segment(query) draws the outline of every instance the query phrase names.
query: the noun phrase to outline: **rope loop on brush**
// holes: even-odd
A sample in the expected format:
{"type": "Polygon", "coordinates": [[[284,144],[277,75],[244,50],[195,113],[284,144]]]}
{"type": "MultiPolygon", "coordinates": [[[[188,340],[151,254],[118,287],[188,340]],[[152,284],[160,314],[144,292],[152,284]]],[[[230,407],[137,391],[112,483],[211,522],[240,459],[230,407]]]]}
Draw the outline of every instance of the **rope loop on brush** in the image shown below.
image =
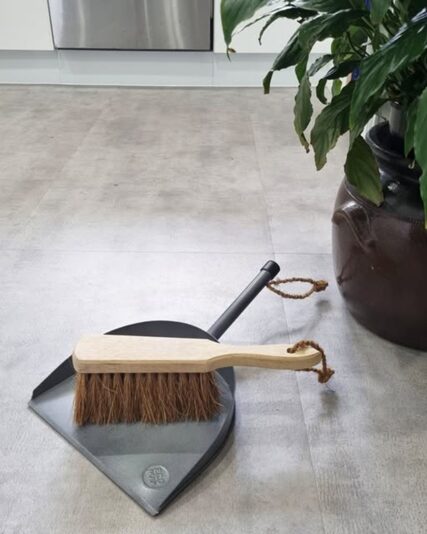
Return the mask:
{"type": "Polygon", "coordinates": [[[318,376],[318,382],[324,384],[328,382],[335,372],[334,370],[328,367],[325,353],[321,346],[315,342],[310,340],[302,340],[287,349],[287,353],[295,353],[302,349],[310,347],[318,351],[321,355],[321,368],[310,368],[300,369],[297,371],[311,372],[315,372],[318,376]]]}
{"type": "Polygon", "coordinates": [[[291,277],[293,278],[281,279],[275,279],[271,281],[267,284],[268,289],[277,294],[283,298],[296,299],[304,299],[310,296],[311,294],[323,291],[328,287],[328,282],[324,280],[315,280],[311,278],[297,277],[291,277]],[[289,283],[293,283],[298,282],[307,283],[311,284],[311,288],[304,293],[299,294],[289,293],[280,290],[276,287],[282,285],[289,283]]]}

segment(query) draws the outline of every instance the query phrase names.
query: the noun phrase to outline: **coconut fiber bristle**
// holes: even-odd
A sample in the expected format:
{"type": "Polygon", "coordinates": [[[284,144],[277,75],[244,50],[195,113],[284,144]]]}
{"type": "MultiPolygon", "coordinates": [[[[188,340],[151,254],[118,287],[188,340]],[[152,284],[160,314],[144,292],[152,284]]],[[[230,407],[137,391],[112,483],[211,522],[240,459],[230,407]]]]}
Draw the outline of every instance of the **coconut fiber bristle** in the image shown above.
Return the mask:
{"type": "Polygon", "coordinates": [[[219,392],[214,373],[158,373],[136,374],[121,373],[107,374],[76,373],[74,409],[74,420],[77,425],[94,424],[133,423],[138,422],[160,424],[187,420],[198,421],[206,421],[215,416],[220,408],[219,392]]]}

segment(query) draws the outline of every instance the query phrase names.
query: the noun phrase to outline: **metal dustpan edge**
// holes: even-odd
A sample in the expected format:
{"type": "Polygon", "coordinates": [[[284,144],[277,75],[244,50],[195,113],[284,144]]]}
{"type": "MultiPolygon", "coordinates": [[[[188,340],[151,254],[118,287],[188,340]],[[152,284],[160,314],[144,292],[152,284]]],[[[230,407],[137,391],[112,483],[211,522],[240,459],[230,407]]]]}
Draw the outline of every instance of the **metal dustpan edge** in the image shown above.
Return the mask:
{"type": "MultiPolygon", "coordinates": [[[[91,462],[96,467],[138,504],[151,515],[158,515],[189,484],[202,472],[218,453],[224,444],[233,426],[234,418],[234,398],[226,382],[219,377],[224,391],[222,398],[223,410],[221,416],[214,421],[206,423],[181,423],[162,426],[137,424],[133,425],[113,425],[81,429],[69,427],[66,418],[50,410],[48,405],[53,402],[56,396],[69,406],[73,386],[71,377],[44,393],[29,401],[29,407],[91,462]],[[151,434],[151,444],[157,440],[173,446],[181,434],[186,437],[179,450],[165,449],[160,453],[143,450],[143,442],[147,434],[151,434]],[[94,435],[104,447],[90,445],[94,435]],[[109,448],[108,436],[114,434],[114,439],[109,440],[114,444],[113,449],[109,448]],[[126,443],[131,432],[133,443],[126,443]],[[135,441],[140,442],[141,448],[135,448],[135,441]],[[199,445],[194,450],[194,441],[199,445]],[[187,442],[191,447],[185,448],[187,442]],[[208,425],[210,432],[206,433],[208,425]],[[88,431],[92,436],[87,437],[88,431]],[[147,486],[147,472],[149,477],[147,486]]],[[[65,411],[62,406],[59,411],[65,411]]]]}

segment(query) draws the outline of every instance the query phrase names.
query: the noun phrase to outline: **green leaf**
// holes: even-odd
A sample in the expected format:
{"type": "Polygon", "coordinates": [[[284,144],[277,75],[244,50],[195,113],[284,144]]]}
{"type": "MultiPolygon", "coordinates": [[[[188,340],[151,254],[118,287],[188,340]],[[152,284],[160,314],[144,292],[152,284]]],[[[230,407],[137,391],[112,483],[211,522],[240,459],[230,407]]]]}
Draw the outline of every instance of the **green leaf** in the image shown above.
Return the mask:
{"type": "Polygon", "coordinates": [[[415,99],[410,105],[407,110],[406,117],[406,127],[404,143],[404,150],[405,156],[408,156],[411,151],[414,147],[415,124],[417,117],[418,99],[415,99]]]}
{"type": "Polygon", "coordinates": [[[261,44],[264,33],[272,23],[281,18],[296,19],[300,18],[305,19],[317,14],[315,13],[317,12],[308,10],[295,7],[288,7],[288,8],[278,11],[271,16],[267,21],[261,30],[258,39],[260,44],[261,44]]]}
{"type": "Polygon", "coordinates": [[[378,165],[371,149],[362,136],[358,136],[348,153],[344,168],[347,177],[349,181],[358,191],[361,195],[377,205],[379,205],[384,201],[383,196],[378,165]]]}
{"type": "Polygon", "coordinates": [[[316,95],[318,99],[321,103],[326,105],[328,102],[325,96],[325,90],[327,82],[327,79],[323,78],[319,80],[319,81],[316,88],[316,95]]]}
{"type": "Polygon", "coordinates": [[[329,37],[339,37],[348,28],[353,25],[365,27],[366,23],[364,19],[368,13],[366,10],[345,9],[332,14],[323,14],[309,20],[301,25],[298,34],[299,41],[302,48],[309,52],[316,41],[321,41],[329,37]]]}
{"type": "Polygon", "coordinates": [[[417,117],[415,125],[414,145],[416,160],[422,170],[422,174],[420,178],[420,190],[424,205],[425,219],[425,225],[427,230],[427,130],[426,126],[427,122],[427,87],[420,97],[417,110],[417,117]]]}
{"type": "Polygon", "coordinates": [[[253,17],[256,12],[262,7],[268,4],[270,0],[221,0],[221,18],[224,37],[227,47],[231,42],[233,33],[237,26],[243,22],[253,17]]]}
{"type": "Polygon", "coordinates": [[[358,124],[354,126],[350,125],[350,147],[357,138],[363,131],[366,125],[369,121],[376,113],[383,104],[389,100],[380,96],[375,95],[363,105],[360,111],[358,119],[358,124]]]}
{"type": "Polygon", "coordinates": [[[392,0],[371,0],[371,18],[372,22],[376,25],[380,23],[383,20],[384,16],[392,4],[392,0]]]}
{"type": "Polygon", "coordinates": [[[311,88],[308,73],[305,73],[301,79],[299,87],[295,98],[294,115],[294,128],[307,153],[309,150],[309,143],[304,133],[308,126],[312,117],[313,109],[311,102],[311,88]]]}
{"type": "Polygon", "coordinates": [[[263,80],[264,95],[265,94],[269,94],[270,90],[271,81],[274,71],[272,70],[270,70],[266,75],[263,80]]]}
{"type": "Polygon", "coordinates": [[[333,13],[339,10],[346,9],[360,9],[364,7],[364,0],[300,0],[293,3],[299,7],[302,7],[306,9],[312,9],[320,12],[329,13],[333,13]]]}
{"type": "Polygon", "coordinates": [[[315,74],[331,61],[332,61],[333,57],[331,54],[326,54],[321,56],[314,61],[309,68],[308,73],[309,76],[313,76],[315,74]]]}
{"type": "Polygon", "coordinates": [[[342,35],[334,39],[333,40],[331,46],[331,52],[334,56],[334,64],[337,65],[345,61],[359,59],[359,53],[356,57],[353,48],[354,47],[365,49],[368,39],[367,30],[364,28],[352,26],[342,35]]]}
{"type": "Polygon", "coordinates": [[[409,1],[408,12],[408,16],[411,18],[420,13],[422,9],[426,7],[426,3],[425,0],[411,0],[409,1]]]}
{"type": "Polygon", "coordinates": [[[274,71],[281,70],[298,64],[308,55],[301,47],[298,40],[298,29],[290,39],[285,47],[276,58],[270,71],[268,72],[263,81],[264,91],[267,95],[269,93],[271,81],[274,71]]]}
{"type": "Polygon", "coordinates": [[[311,141],[315,154],[315,162],[318,170],[324,166],[327,160],[326,155],[336,144],[340,136],[348,130],[349,122],[349,114],[351,99],[354,88],[354,82],[351,82],[336,96],[330,102],[321,112],[317,117],[311,133],[311,141]]]}
{"type": "Polygon", "coordinates": [[[375,26],[375,27],[371,40],[372,51],[375,52],[388,41],[388,37],[382,33],[381,28],[380,26],[375,26]]]}
{"type": "Polygon", "coordinates": [[[332,85],[332,87],[331,92],[333,97],[338,95],[341,91],[342,86],[342,82],[341,79],[334,79],[332,85]]]}
{"type": "Polygon", "coordinates": [[[299,83],[301,83],[302,80],[306,73],[307,64],[308,60],[308,56],[305,56],[300,63],[297,64],[295,68],[295,72],[299,83]]]}
{"type": "Polygon", "coordinates": [[[273,14],[277,12],[278,8],[277,8],[260,15],[259,17],[253,18],[247,23],[239,28],[239,30],[235,32],[233,32],[233,37],[236,33],[240,33],[242,32],[248,28],[269,17],[273,16],[273,14]]]}
{"type": "Polygon", "coordinates": [[[340,63],[336,66],[332,67],[322,78],[329,79],[333,79],[333,80],[337,79],[342,78],[353,72],[356,67],[360,64],[360,60],[351,60],[340,63]]]}
{"type": "Polygon", "coordinates": [[[401,67],[405,67],[422,55],[427,46],[427,11],[423,11],[421,14],[413,19],[398,32],[393,38],[376,52],[361,62],[360,67],[361,73],[353,95],[350,118],[350,123],[353,128],[359,128],[361,112],[366,102],[370,100],[375,95],[380,95],[382,91],[388,76],[398,71],[401,67]]]}

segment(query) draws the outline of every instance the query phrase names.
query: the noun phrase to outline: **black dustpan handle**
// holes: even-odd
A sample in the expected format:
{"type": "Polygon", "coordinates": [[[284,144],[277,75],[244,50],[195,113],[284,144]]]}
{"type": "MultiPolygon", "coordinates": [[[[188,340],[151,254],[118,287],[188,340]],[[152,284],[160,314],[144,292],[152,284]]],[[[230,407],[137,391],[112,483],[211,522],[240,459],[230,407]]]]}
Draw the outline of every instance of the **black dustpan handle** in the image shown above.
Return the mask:
{"type": "Polygon", "coordinates": [[[208,330],[208,333],[217,339],[219,339],[222,335],[241,314],[246,308],[267,284],[270,281],[279,273],[280,269],[279,265],[275,262],[270,260],[263,266],[258,274],[252,281],[233,302],[215,322],[208,330]]]}

